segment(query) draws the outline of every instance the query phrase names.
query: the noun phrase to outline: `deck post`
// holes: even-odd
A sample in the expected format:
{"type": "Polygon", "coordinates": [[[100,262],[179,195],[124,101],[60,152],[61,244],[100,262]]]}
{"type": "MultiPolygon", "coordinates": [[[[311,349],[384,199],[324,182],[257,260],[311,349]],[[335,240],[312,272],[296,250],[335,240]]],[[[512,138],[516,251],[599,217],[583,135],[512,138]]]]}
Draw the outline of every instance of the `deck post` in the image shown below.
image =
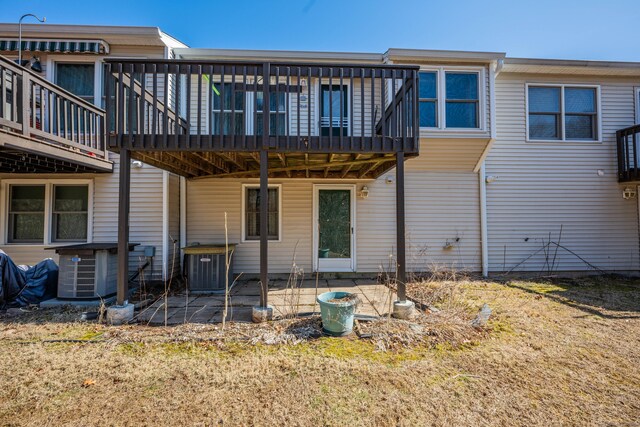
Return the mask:
{"type": "Polygon", "coordinates": [[[396,228],[397,235],[396,237],[397,253],[396,269],[397,283],[397,295],[399,301],[406,301],[406,251],[405,228],[405,187],[404,164],[404,152],[399,150],[396,154],[396,228]]]}
{"type": "Polygon", "coordinates": [[[260,305],[267,308],[268,282],[268,195],[268,152],[264,147],[260,152],[260,188],[259,192],[260,196],[260,270],[261,292],[260,305]]]}
{"type": "Polygon", "coordinates": [[[118,216],[118,263],[117,286],[117,304],[121,306],[126,304],[128,297],[128,269],[129,247],[129,223],[130,201],[130,188],[131,158],[130,151],[126,149],[120,150],[119,177],[119,193],[118,216]]]}
{"type": "Polygon", "coordinates": [[[406,298],[406,250],[405,227],[405,195],[404,152],[399,150],[396,154],[396,230],[397,234],[396,238],[397,244],[396,276],[397,294],[397,299],[393,305],[393,316],[400,319],[412,319],[417,314],[415,304],[406,298]]]}

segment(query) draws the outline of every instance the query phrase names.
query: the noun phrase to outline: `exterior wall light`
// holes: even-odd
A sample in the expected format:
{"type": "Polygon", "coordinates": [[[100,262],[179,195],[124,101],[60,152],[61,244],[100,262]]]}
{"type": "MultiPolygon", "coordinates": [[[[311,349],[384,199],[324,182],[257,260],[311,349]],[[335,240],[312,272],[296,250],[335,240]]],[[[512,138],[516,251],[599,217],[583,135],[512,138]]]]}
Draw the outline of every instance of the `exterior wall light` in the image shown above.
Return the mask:
{"type": "Polygon", "coordinates": [[[637,193],[635,189],[631,187],[627,187],[623,190],[622,195],[623,199],[628,200],[636,197],[637,193]]]}
{"type": "Polygon", "coordinates": [[[368,198],[369,194],[369,191],[367,186],[366,185],[362,187],[360,193],[360,197],[364,199],[368,198]]]}
{"type": "Polygon", "coordinates": [[[143,167],[143,163],[141,161],[137,160],[133,160],[131,163],[133,167],[137,168],[141,168],[143,167]]]}

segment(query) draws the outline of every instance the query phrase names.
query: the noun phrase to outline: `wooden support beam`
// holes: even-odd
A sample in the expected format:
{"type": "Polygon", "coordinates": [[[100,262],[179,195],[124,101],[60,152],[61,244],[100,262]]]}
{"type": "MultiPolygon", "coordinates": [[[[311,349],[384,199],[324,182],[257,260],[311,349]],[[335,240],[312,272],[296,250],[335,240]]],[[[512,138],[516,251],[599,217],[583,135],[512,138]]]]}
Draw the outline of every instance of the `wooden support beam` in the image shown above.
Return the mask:
{"type": "Polygon", "coordinates": [[[260,307],[267,307],[268,303],[268,153],[266,149],[262,149],[260,153],[261,162],[260,167],[260,216],[259,220],[260,226],[260,279],[261,283],[260,302],[260,307]]]}
{"type": "Polygon", "coordinates": [[[117,256],[118,260],[117,281],[117,305],[124,305],[128,299],[128,287],[129,241],[129,223],[130,201],[130,184],[131,162],[131,154],[129,150],[120,150],[119,191],[118,218],[118,252],[117,256]]]}
{"type": "Polygon", "coordinates": [[[396,236],[397,256],[396,265],[397,289],[398,301],[406,301],[406,250],[405,227],[405,186],[404,163],[404,152],[400,151],[396,155],[396,236]]]}

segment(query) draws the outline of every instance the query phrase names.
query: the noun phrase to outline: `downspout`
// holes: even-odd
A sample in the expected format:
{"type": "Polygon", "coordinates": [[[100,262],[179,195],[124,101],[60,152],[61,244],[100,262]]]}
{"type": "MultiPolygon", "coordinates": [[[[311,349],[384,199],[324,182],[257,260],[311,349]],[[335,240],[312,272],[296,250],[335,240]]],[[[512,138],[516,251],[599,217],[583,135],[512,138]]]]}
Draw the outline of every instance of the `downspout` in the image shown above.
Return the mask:
{"type": "Polygon", "coordinates": [[[489,266],[488,253],[488,238],[487,215],[486,188],[486,182],[485,163],[483,160],[478,174],[480,198],[480,208],[481,250],[481,254],[482,276],[486,278],[488,275],[489,266]]]}
{"type": "Polygon", "coordinates": [[[481,262],[482,276],[488,278],[489,268],[487,210],[486,177],[486,167],[485,160],[496,138],[496,107],[495,78],[501,71],[504,63],[503,59],[499,59],[489,67],[489,85],[490,107],[490,139],[480,162],[478,170],[480,205],[479,209],[480,213],[481,262]]]}

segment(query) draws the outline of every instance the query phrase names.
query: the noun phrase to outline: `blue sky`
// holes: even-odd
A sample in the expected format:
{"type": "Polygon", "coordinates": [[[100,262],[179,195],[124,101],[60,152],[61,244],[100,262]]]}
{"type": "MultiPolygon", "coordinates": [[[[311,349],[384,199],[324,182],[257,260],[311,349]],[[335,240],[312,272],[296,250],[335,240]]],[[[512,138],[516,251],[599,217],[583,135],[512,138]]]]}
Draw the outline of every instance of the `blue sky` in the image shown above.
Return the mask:
{"type": "Polygon", "coordinates": [[[127,25],[156,26],[193,47],[381,52],[390,47],[492,51],[507,52],[508,56],[579,59],[640,61],[640,0],[584,0],[580,1],[550,0],[523,1],[403,0],[303,0],[291,1],[277,0],[195,1],[140,0],[80,1],[60,0],[0,0],[0,22],[16,22],[22,14],[28,12],[46,16],[48,23],[65,24],[127,25]]]}

